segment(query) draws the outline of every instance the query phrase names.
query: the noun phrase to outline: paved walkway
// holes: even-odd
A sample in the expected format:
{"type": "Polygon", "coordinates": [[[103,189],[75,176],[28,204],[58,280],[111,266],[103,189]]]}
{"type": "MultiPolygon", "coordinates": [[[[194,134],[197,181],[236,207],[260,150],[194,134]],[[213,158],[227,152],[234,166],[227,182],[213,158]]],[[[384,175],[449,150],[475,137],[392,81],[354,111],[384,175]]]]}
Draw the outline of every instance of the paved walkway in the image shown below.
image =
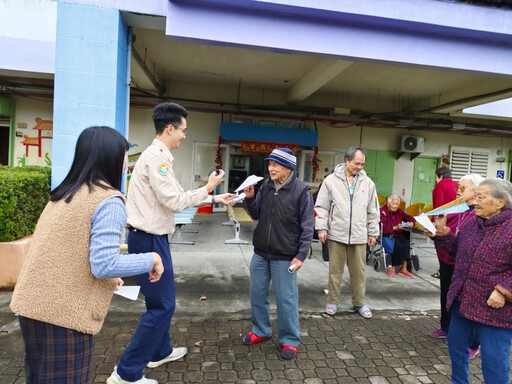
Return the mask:
{"type": "MultiPolygon", "coordinates": [[[[232,228],[220,225],[226,220],[225,214],[195,216],[203,224],[192,226],[200,232],[183,236],[195,241],[195,245],[171,245],[176,278],[177,308],[171,329],[171,336],[176,346],[189,346],[189,354],[182,360],[145,371],[145,375],[162,383],[371,383],[449,383],[450,364],[445,341],[428,338],[427,332],[439,325],[439,282],[429,275],[438,268],[434,249],[417,249],[422,267],[414,279],[399,277],[392,279],[368,266],[367,271],[367,302],[374,311],[374,317],[371,321],[345,311],[349,308],[350,292],[348,276],[344,277],[343,298],[339,313],[333,318],[323,314],[328,266],[321,259],[319,243],[314,245],[314,255],[299,272],[299,281],[302,343],[296,360],[286,361],[281,358],[277,339],[249,347],[242,344],[242,336],[251,328],[248,297],[249,285],[249,264],[252,253],[252,245],[225,245],[224,240],[234,237],[232,228]],[[203,294],[207,300],[198,300],[203,294]]],[[[103,330],[95,337],[92,382],[104,383],[120,355],[129,342],[144,307],[142,295],[139,301],[131,301],[115,296],[103,330]]],[[[23,360],[23,345],[16,318],[9,310],[10,293],[0,293],[0,384],[24,383],[23,360]]],[[[471,362],[472,383],[482,383],[479,356],[471,362]]],[[[242,223],[241,238],[250,240],[255,223],[242,223]]],[[[426,241],[424,236],[415,234],[414,241],[417,245],[426,241]]]]}
{"type": "MultiPolygon", "coordinates": [[[[445,341],[428,338],[427,331],[438,324],[437,311],[419,312],[375,311],[373,320],[365,320],[354,314],[339,314],[332,318],[316,313],[302,313],[301,318],[302,343],[296,360],[286,361],[280,357],[278,343],[276,339],[249,347],[242,344],[242,335],[251,328],[248,313],[229,314],[196,320],[178,314],[171,328],[171,335],[176,346],[189,346],[189,354],[182,360],[164,365],[152,370],[146,369],[145,375],[162,383],[305,383],[309,384],[332,383],[370,383],[374,384],[395,383],[449,383],[450,364],[445,341]]],[[[92,377],[93,383],[104,383],[109,375],[119,356],[127,345],[137,324],[138,314],[111,311],[100,334],[95,337],[92,377]]],[[[14,331],[0,336],[0,384],[23,383],[23,346],[20,331],[14,331]]],[[[480,360],[477,356],[471,363],[472,383],[482,383],[480,371],[480,360]]]]}

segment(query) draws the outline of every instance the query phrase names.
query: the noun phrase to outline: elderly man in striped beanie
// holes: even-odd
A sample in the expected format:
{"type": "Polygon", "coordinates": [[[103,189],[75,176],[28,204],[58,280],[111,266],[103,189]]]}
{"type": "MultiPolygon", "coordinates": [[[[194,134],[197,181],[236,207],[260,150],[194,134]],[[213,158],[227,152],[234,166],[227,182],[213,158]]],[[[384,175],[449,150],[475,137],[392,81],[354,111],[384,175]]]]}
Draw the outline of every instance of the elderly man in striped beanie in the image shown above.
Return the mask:
{"type": "Polygon", "coordinates": [[[266,179],[255,196],[253,185],[245,189],[249,212],[253,219],[259,220],[253,236],[254,253],[250,267],[250,291],[252,330],[243,339],[244,344],[249,345],[270,339],[272,335],[269,302],[269,286],[272,279],[277,306],[278,337],[282,348],[281,354],[284,359],[293,359],[296,355],[300,339],[298,304],[297,271],[301,268],[310,248],[314,229],[313,197],[308,186],[296,178],[296,156],[289,148],[277,148],[267,157],[270,179],[266,179]]]}

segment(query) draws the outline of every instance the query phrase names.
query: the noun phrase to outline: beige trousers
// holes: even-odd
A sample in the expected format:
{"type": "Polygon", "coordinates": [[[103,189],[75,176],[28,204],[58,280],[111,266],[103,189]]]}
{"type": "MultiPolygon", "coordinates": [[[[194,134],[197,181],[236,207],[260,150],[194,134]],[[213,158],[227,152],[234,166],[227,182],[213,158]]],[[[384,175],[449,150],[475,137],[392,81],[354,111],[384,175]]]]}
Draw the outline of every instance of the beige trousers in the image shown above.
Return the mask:
{"type": "Polygon", "coordinates": [[[366,255],[366,244],[361,244],[349,245],[337,242],[338,241],[328,240],[329,258],[329,281],[328,290],[329,288],[328,301],[329,304],[338,304],[341,290],[342,277],[344,270],[345,263],[347,264],[350,277],[350,284],[352,288],[352,304],[357,307],[362,307],[365,303],[365,290],[366,286],[365,281],[366,255]]]}

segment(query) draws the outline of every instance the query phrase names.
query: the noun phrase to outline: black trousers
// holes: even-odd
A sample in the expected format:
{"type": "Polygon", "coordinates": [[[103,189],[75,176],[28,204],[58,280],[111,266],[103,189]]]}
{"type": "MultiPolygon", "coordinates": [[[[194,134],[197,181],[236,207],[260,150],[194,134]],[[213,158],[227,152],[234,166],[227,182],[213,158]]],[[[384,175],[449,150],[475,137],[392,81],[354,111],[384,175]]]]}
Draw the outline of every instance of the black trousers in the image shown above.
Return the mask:
{"type": "Polygon", "coordinates": [[[447,264],[440,261],[440,266],[439,270],[440,276],[440,293],[441,313],[440,326],[443,331],[448,332],[449,327],[450,323],[450,314],[446,307],[447,301],[447,296],[448,292],[451,282],[452,276],[454,272],[454,265],[447,264]]]}
{"type": "Polygon", "coordinates": [[[387,267],[392,266],[402,265],[404,260],[410,260],[410,243],[409,239],[404,236],[394,236],[395,244],[394,249],[392,254],[386,253],[386,263],[387,267]]]}

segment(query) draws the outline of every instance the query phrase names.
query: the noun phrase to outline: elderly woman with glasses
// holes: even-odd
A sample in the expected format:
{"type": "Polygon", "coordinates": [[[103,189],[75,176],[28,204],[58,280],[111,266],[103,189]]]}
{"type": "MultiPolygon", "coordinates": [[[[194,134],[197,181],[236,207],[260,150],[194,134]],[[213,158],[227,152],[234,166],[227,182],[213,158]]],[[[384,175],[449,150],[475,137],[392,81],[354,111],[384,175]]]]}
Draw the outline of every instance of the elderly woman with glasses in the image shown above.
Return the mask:
{"type": "Polygon", "coordinates": [[[457,198],[463,198],[464,202],[468,205],[469,209],[466,211],[458,214],[457,223],[455,230],[456,234],[464,224],[467,221],[475,215],[474,204],[476,189],[485,179],[478,174],[469,174],[462,177],[457,188],[457,198]]]}
{"type": "Polygon", "coordinates": [[[448,334],[448,344],[452,368],[452,383],[469,383],[469,353],[468,346],[473,342],[475,334],[481,344],[482,370],[485,384],[509,384],[510,354],[512,339],[512,183],[498,179],[489,179],[482,182],[476,190],[474,202],[475,216],[469,219],[459,230],[455,236],[446,225],[446,215],[436,217],[435,222],[437,229],[435,242],[450,253],[456,255],[455,267],[447,299],[447,306],[451,315],[451,322],[448,334]]]}
{"type": "MultiPolygon", "coordinates": [[[[450,324],[450,314],[446,307],[447,296],[454,270],[455,260],[456,255],[443,252],[446,257],[441,265],[442,272],[440,276],[440,301],[441,307],[440,328],[429,331],[429,335],[434,338],[446,338],[450,324]]],[[[457,198],[463,198],[466,203],[469,207],[467,211],[453,215],[453,225],[448,225],[456,235],[465,223],[475,216],[474,202],[476,189],[485,178],[477,174],[469,174],[462,177],[457,188],[457,198]]],[[[478,352],[478,345],[471,346],[470,358],[473,358],[478,352]]]]}

